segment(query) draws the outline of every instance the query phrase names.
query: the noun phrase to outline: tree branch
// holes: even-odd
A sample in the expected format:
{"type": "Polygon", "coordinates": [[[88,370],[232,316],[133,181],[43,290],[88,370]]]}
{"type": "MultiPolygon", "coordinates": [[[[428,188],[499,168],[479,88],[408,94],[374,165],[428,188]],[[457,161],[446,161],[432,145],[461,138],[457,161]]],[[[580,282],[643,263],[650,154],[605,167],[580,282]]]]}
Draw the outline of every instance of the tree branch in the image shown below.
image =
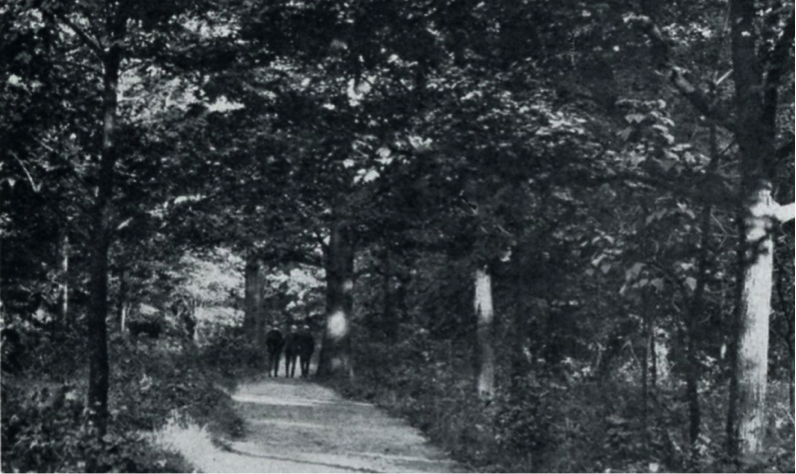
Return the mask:
{"type": "Polygon", "coordinates": [[[771,60],[769,61],[768,74],[766,77],[766,92],[772,89],[776,90],[781,84],[787,68],[788,61],[790,58],[790,51],[793,46],[793,39],[796,34],[796,10],[794,10],[787,22],[781,36],[775,45],[771,53],[771,60]]]}
{"type": "Polygon", "coordinates": [[[648,16],[632,14],[624,20],[638,25],[651,41],[658,60],[656,68],[666,75],[670,82],[692,105],[697,111],[709,119],[727,129],[732,130],[731,124],[727,123],[724,116],[712,104],[706,92],[696,86],[686,78],[684,69],[676,65],[671,58],[670,45],[660,29],[648,16]]]}
{"type": "Polygon", "coordinates": [[[37,185],[34,181],[26,166],[16,153],[12,151],[8,151],[18,162],[23,170],[29,181],[34,192],[38,193],[40,189],[41,185],[37,185]]]}
{"type": "Polygon", "coordinates": [[[796,217],[796,203],[792,203],[785,205],[772,205],[770,213],[771,217],[775,219],[780,223],[785,223],[795,219],[796,217]]]}
{"type": "Polygon", "coordinates": [[[59,14],[52,14],[59,19],[63,24],[69,27],[83,42],[88,48],[96,54],[98,58],[102,60],[104,57],[104,51],[101,44],[73,22],[64,14],[59,14]]]}

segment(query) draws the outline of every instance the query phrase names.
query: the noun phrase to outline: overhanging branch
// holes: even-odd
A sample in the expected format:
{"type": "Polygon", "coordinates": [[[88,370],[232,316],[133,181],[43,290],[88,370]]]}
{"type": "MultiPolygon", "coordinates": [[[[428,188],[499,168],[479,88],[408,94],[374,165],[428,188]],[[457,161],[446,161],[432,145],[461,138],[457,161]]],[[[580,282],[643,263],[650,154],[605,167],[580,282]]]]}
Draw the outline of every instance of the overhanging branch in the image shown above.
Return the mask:
{"type": "Polygon", "coordinates": [[[775,45],[771,53],[771,59],[768,66],[768,74],[766,77],[766,90],[775,89],[779,87],[787,69],[788,60],[790,59],[790,52],[793,47],[793,39],[796,34],[796,10],[793,11],[787,22],[781,36],[775,45]]]}
{"type": "Polygon", "coordinates": [[[657,68],[667,77],[669,81],[692,105],[698,112],[710,120],[731,131],[733,126],[725,121],[724,114],[720,113],[713,105],[707,93],[688,80],[683,69],[675,64],[671,57],[669,42],[660,29],[648,16],[634,14],[627,17],[625,21],[637,25],[651,41],[658,60],[657,68]]]}
{"type": "Polygon", "coordinates": [[[81,28],[72,21],[64,14],[54,14],[54,16],[75,33],[89,49],[93,52],[102,60],[104,57],[104,52],[101,44],[90,36],[81,28]]]}

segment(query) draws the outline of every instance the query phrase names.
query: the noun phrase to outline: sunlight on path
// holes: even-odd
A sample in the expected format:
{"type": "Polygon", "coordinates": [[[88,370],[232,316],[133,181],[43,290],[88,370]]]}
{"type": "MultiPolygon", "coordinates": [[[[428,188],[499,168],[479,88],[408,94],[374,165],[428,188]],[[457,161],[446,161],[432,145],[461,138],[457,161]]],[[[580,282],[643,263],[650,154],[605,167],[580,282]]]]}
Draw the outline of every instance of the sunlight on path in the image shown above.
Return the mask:
{"type": "Polygon", "coordinates": [[[417,430],[397,419],[391,417],[369,404],[346,401],[330,389],[299,379],[276,378],[262,380],[242,385],[233,396],[239,412],[246,422],[246,438],[231,444],[229,451],[219,449],[209,443],[196,443],[196,435],[191,446],[174,446],[199,469],[205,472],[455,472],[461,469],[426,441],[417,430]]]}

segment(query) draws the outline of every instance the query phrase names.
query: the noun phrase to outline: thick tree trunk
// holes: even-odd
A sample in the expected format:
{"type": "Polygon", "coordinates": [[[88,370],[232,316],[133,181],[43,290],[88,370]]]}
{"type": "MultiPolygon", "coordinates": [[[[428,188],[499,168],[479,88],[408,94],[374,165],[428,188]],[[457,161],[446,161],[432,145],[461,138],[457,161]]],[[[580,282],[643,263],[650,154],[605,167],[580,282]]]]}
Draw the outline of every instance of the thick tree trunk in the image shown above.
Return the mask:
{"type": "Polygon", "coordinates": [[[773,270],[773,241],[770,234],[771,222],[792,219],[793,206],[778,206],[772,202],[770,180],[774,174],[777,106],[779,82],[783,76],[785,61],[793,40],[793,26],[791,21],[776,45],[767,72],[759,54],[759,37],[755,24],[758,19],[758,4],[753,0],[730,0],[733,76],[735,87],[735,137],[740,151],[742,176],[742,209],[739,217],[741,266],[735,326],[736,331],[733,356],[734,370],[731,385],[728,427],[730,454],[740,453],[744,458],[761,453],[765,431],[764,418],[767,378],[769,334],[773,270]]]}
{"type": "MultiPolygon", "coordinates": [[[[102,146],[98,179],[98,190],[92,216],[92,238],[90,244],[90,294],[88,318],[88,350],[90,363],[87,402],[92,414],[92,420],[101,436],[105,433],[107,426],[109,378],[109,369],[106,319],[108,312],[108,254],[111,238],[112,205],[114,169],[117,158],[117,151],[114,140],[116,131],[117,95],[121,53],[119,45],[115,43],[104,57],[103,92],[103,119],[102,146]]],[[[124,27],[123,22],[111,36],[114,41],[122,37],[121,31],[124,27]]]]}
{"type": "Polygon", "coordinates": [[[494,396],[495,374],[495,358],[493,342],[494,318],[491,278],[487,268],[483,267],[475,270],[475,284],[474,307],[477,318],[477,337],[479,353],[479,369],[477,387],[480,399],[490,399],[494,396]]]}
{"type": "Polygon", "coordinates": [[[353,306],[353,286],[354,252],[350,231],[338,222],[332,225],[329,245],[326,249],[325,261],[326,279],[326,321],[319,360],[317,375],[321,378],[344,377],[353,378],[353,363],[351,359],[351,334],[350,319],[353,306]]]}
{"type": "Polygon", "coordinates": [[[760,215],[756,209],[766,205],[771,198],[770,191],[764,188],[758,188],[756,195],[745,210],[745,242],[743,278],[741,292],[738,349],[736,364],[738,419],[737,435],[742,454],[752,454],[760,452],[764,435],[765,405],[767,382],[769,335],[769,321],[771,305],[773,266],[773,242],[769,234],[768,218],[760,215]]]}

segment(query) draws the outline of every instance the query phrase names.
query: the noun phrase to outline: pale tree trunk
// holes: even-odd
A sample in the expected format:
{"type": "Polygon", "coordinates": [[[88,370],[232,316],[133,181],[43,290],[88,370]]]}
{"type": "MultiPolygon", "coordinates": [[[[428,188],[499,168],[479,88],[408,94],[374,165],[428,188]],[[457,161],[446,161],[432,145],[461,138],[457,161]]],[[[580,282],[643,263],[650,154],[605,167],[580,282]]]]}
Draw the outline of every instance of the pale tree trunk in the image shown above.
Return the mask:
{"type": "MultiPolygon", "coordinates": [[[[773,242],[768,233],[767,224],[765,218],[753,216],[754,210],[759,204],[753,204],[745,220],[746,233],[745,238],[747,244],[740,303],[740,332],[738,336],[738,352],[736,364],[738,391],[738,439],[741,443],[742,454],[758,453],[761,449],[764,433],[765,405],[767,382],[769,336],[769,320],[771,305],[773,259],[773,242]]],[[[759,202],[770,198],[767,192],[760,190],[757,197],[759,202]]]]}
{"type": "Polygon", "coordinates": [[[354,249],[349,229],[337,221],[332,224],[329,244],[325,249],[326,293],[326,320],[319,360],[317,375],[322,378],[342,377],[347,378],[353,378],[353,363],[351,357],[351,313],[353,306],[353,287],[354,249]]]}
{"type": "Polygon", "coordinates": [[[121,335],[125,334],[127,315],[127,284],[126,269],[124,265],[122,265],[119,271],[119,290],[117,304],[117,317],[121,335]]]}
{"type": "Polygon", "coordinates": [[[60,323],[61,328],[65,328],[69,326],[69,258],[70,244],[67,229],[64,227],[61,241],[60,252],[61,255],[59,272],[60,274],[59,290],[60,308],[60,323]]]}
{"type": "Polygon", "coordinates": [[[773,268],[773,242],[770,231],[773,222],[793,219],[793,205],[780,206],[772,202],[770,182],[776,171],[773,167],[775,160],[776,121],[778,106],[778,90],[793,41],[793,14],[784,28],[781,38],[776,41],[766,65],[761,58],[760,39],[755,23],[758,19],[758,4],[752,0],[731,0],[730,7],[732,46],[733,78],[735,85],[736,137],[741,157],[743,205],[739,224],[743,226],[741,237],[742,266],[736,325],[738,332],[734,358],[735,366],[732,379],[728,425],[731,453],[739,452],[744,456],[754,456],[762,451],[765,428],[764,424],[773,268]],[[737,427],[733,425],[733,418],[737,418],[737,427]]]}
{"type": "Polygon", "coordinates": [[[769,186],[763,183],[757,187],[744,208],[744,235],[743,270],[738,315],[737,353],[735,357],[735,371],[734,375],[736,391],[732,396],[732,401],[737,403],[734,413],[738,427],[730,427],[732,437],[740,443],[741,455],[752,455],[761,451],[765,430],[765,406],[767,383],[769,336],[769,323],[773,285],[774,251],[770,228],[773,222],[793,219],[793,205],[779,206],[773,203],[769,186]]]}
{"type": "Polygon", "coordinates": [[[670,47],[662,32],[649,17],[637,16],[631,18],[644,28],[647,35],[664,56],[658,59],[671,83],[699,112],[713,122],[723,123],[733,134],[739,150],[742,179],[742,203],[738,214],[739,238],[740,243],[736,311],[733,323],[733,336],[730,358],[733,365],[727,421],[728,449],[730,455],[754,456],[762,451],[764,431],[764,409],[767,379],[768,347],[768,332],[772,292],[773,244],[769,230],[772,222],[783,222],[793,219],[793,204],[781,207],[771,201],[771,182],[776,173],[777,154],[777,115],[779,107],[779,89],[787,75],[794,35],[794,12],[784,10],[784,26],[779,37],[766,45],[758,27],[760,4],[754,0],[730,0],[729,17],[734,95],[733,122],[728,124],[704,91],[690,82],[683,69],[676,66],[670,54],[670,47]]]}
{"type": "Polygon", "coordinates": [[[479,351],[479,369],[477,385],[478,394],[481,399],[490,399],[494,396],[495,374],[495,358],[493,342],[494,318],[491,277],[486,266],[475,270],[475,284],[474,307],[477,318],[477,339],[479,351]]]}

